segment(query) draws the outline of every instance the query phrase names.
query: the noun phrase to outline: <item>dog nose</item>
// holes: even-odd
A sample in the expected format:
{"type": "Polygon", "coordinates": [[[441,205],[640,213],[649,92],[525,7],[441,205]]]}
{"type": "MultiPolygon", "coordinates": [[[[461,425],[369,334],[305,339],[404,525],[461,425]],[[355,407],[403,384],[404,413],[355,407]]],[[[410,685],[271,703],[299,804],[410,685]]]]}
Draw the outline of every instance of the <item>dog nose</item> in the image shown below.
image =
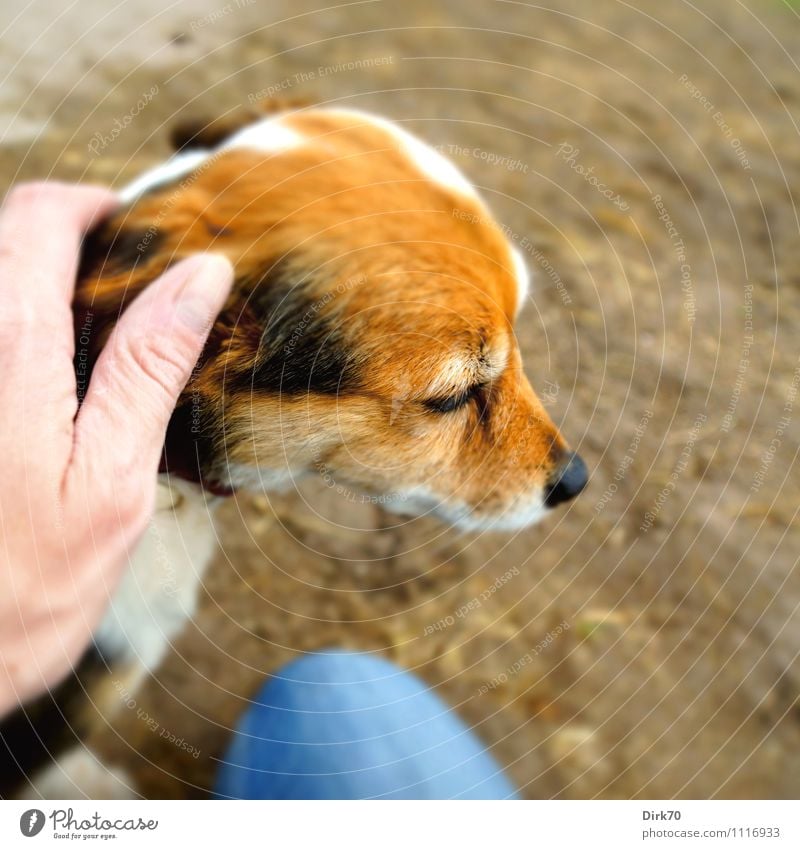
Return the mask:
{"type": "Polygon", "coordinates": [[[582,491],[588,480],[588,471],[584,462],[576,452],[567,452],[562,461],[553,472],[545,492],[545,504],[551,508],[572,499],[582,491]]]}

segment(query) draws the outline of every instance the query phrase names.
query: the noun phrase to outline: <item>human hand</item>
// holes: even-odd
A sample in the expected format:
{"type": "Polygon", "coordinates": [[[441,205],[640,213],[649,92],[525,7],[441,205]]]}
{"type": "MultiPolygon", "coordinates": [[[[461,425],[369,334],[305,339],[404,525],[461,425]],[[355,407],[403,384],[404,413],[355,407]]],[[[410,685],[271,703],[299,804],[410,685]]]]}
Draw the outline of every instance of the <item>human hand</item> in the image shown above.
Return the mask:
{"type": "Polygon", "coordinates": [[[74,337],[71,303],[82,235],[94,222],[115,208],[115,197],[104,189],[52,183],[22,185],[10,191],[0,212],[0,364],[0,405],[7,423],[0,434],[0,536],[0,714],[57,683],[78,660],[99,623],[132,551],[153,512],[158,464],[169,418],[198,358],[210,328],[230,289],[233,270],[222,256],[200,255],[181,262],[148,287],[125,311],[96,363],[83,404],[79,411],[73,365],[74,337]]]}

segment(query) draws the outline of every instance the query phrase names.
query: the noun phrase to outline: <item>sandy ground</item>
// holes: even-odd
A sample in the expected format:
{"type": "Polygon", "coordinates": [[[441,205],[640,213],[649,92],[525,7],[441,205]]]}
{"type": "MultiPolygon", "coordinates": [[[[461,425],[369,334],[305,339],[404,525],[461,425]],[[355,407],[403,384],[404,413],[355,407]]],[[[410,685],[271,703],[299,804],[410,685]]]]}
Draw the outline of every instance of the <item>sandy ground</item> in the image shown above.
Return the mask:
{"type": "Polygon", "coordinates": [[[798,508],[800,253],[795,195],[799,174],[800,20],[781,2],[636,3],[602,2],[363,2],[320,10],[299,2],[105,3],[83,0],[66,12],[55,2],[2,7],[1,183],[47,175],[120,184],[166,155],[166,126],[179,114],[218,114],[272,87],[289,94],[373,109],[400,121],[453,156],[526,252],[538,285],[517,326],[529,376],[593,471],[589,488],[569,509],[518,535],[460,536],[427,519],[402,524],[315,481],[289,496],[241,497],[223,508],[221,551],[204,587],[200,613],[137,701],[145,714],[200,753],[195,759],[129,711],[94,744],[134,772],[145,796],[197,797],[208,788],[231,727],[264,677],[299,652],[337,645],[379,651],[424,677],[474,727],[529,797],[796,797],[800,792],[798,508]],[[141,109],[136,102],[155,85],[158,93],[141,109]]]}

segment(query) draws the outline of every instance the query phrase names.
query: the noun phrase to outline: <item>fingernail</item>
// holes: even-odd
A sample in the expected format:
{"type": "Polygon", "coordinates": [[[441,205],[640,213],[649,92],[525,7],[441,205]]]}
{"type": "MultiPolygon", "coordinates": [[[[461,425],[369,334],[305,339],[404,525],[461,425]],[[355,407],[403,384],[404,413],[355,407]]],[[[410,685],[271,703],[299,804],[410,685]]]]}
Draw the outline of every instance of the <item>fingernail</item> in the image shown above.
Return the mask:
{"type": "Polygon", "coordinates": [[[199,333],[207,332],[223,305],[230,290],[233,277],[233,270],[230,262],[221,254],[208,253],[186,260],[183,266],[190,265],[186,270],[186,281],[177,299],[176,310],[176,318],[186,326],[199,333]]]}

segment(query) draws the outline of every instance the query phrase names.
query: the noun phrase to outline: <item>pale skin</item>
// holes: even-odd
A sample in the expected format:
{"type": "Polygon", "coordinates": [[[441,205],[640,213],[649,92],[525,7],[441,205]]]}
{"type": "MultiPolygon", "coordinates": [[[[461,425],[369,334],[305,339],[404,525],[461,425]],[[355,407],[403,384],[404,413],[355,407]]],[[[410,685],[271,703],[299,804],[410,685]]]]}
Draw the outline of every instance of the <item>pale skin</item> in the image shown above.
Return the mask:
{"type": "Polygon", "coordinates": [[[81,657],[153,512],[156,475],[167,424],[177,399],[190,376],[212,324],[230,289],[233,269],[225,258],[208,253],[176,264],[132,302],[122,316],[100,356],[79,410],[73,362],[75,347],[71,303],[82,235],[94,222],[115,208],[116,198],[106,189],[37,182],[11,189],[0,211],[0,366],[0,408],[4,410],[0,449],[3,474],[0,489],[0,716],[60,682],[81,657]]]}

